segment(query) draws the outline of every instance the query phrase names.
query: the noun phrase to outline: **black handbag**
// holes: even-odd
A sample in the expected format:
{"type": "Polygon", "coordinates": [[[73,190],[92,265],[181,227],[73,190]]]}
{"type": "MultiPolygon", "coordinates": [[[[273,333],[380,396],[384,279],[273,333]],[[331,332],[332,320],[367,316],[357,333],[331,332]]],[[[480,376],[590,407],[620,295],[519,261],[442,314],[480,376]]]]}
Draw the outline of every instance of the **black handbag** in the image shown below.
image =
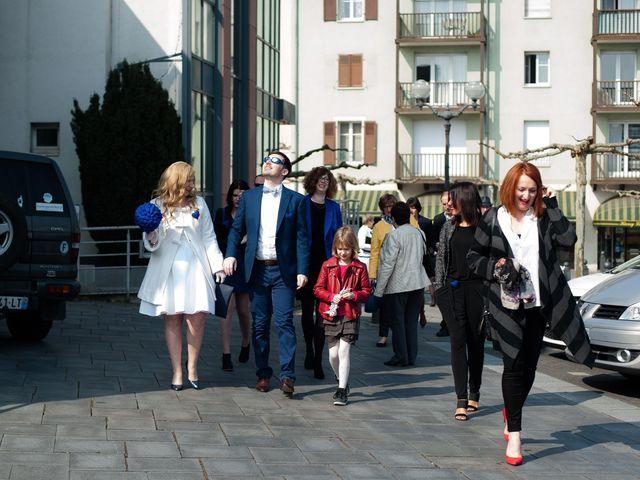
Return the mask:
{"type": "Polygon", "coordinates": [[[225,318],[227,314],[231,297],[234,291],[234,287],[223,283],[216,283],[215,292],[215,310],[214,315],[220,317],[225,318]]]}

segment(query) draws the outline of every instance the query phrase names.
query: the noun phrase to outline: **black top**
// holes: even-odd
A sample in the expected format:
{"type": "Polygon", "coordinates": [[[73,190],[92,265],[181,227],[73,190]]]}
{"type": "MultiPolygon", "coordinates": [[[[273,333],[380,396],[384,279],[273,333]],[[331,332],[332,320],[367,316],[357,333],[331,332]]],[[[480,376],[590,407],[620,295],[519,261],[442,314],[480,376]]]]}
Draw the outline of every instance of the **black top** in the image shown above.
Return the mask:
{"type": "Polygon", "coordinates": [[[311,275],[319,273],[322,264],[326,259],[326,254],[324,240],[325,205],[324,203],[320,204],[310,200],[311,226],[311,236],[310,259],[310,271],[311,275]]]}
{"type": "Polygon", "coordinates": [[[474,242],[475,227],[465,227],[457,226],[450,240],[450,268],[447,276],[449,279],[464,280],[472,280],[479,279],[469,268],[466,258],[467,254],[474,242]]]}

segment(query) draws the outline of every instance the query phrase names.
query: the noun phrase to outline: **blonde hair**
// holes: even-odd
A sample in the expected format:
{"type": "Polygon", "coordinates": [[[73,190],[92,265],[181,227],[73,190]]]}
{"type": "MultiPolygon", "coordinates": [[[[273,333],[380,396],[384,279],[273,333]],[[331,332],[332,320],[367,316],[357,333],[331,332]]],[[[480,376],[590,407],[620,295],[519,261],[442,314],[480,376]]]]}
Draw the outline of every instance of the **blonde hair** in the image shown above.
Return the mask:
{"type": "Polygon", "coordinates": [[[349,248],[353,251],[352,260],[358,258],[358,252],[359,248],[358,243],[356,236],[351,227],[343,226],[336,231],[333,242],[332,247],[332,254],[337,257],[337,248],[349,248]]]}
{"type": "Polygon", "coordinates": [[[187,196],[185,187],[190,178],[195,178],[195,171],[191,165],[183,161],[177,161],[168,166],[161,175],[156,189],[153,194],[154,197],[158,197],[163,206],[163,216],[166,218],[172,216],[174,211],[185,197],[188,199],[188,206],[195,209],[197,191],[195,187],[187,196]]]}

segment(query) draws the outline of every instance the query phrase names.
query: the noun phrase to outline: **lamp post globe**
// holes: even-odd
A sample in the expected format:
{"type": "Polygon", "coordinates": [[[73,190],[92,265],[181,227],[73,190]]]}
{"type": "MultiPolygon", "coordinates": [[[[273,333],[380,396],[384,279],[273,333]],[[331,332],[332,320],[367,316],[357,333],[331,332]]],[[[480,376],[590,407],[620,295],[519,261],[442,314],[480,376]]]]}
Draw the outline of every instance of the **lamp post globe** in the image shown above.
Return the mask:
{"type": "Polygon", "coordinates": [[[427,103],[427,99],[429,98],[430,94],[430,87],[429,83],[424,80],[420,79],[414,82],[412,86],[412,96],[416,102],[417,106],[422,107],[422,105],[427,103]]]}

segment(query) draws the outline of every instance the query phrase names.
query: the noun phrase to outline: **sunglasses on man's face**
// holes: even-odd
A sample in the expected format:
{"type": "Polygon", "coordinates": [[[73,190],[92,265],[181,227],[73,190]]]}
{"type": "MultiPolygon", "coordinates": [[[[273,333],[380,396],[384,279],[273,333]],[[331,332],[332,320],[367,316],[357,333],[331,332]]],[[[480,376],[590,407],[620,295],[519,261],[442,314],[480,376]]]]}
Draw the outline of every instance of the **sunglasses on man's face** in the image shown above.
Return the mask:
{"type": "Polygon", "coordinates": [[[263,158],[262,162],[263,166],[266,162],[276,165],[280,165],[284,166],[284,160],[278,157],[272,156],[268,156],[263,158]]]}

